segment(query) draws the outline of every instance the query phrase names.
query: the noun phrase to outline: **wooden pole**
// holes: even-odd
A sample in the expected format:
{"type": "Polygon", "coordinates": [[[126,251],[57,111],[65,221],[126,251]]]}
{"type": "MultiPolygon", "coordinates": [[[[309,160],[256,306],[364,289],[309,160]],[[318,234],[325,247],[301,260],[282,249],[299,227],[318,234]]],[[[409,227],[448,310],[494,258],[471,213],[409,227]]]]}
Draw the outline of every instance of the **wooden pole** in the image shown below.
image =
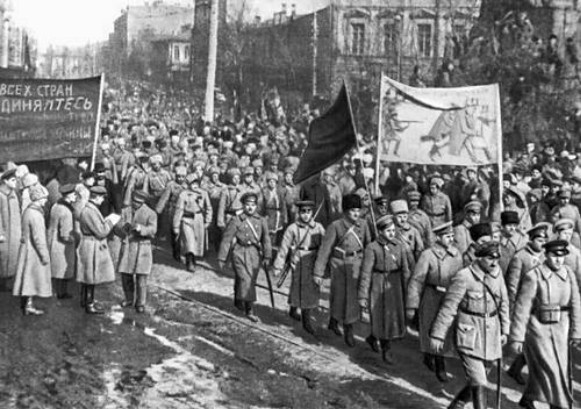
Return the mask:
{"type": "Polygon", "coordinates": [[[381,73],[380,82],[379,109],[378,128],[376,146],[376,151],[375,176],[374,180],[375,184],[375,192],[378,193],[379,191],[379,178],[380,166],[381,142],[383,130],[383,101],[385,93],[384,84],[384,72],[381,73]]]}
{"type": "Polygon", "coordinates": [[[98,143],[100,135],[100,129],[101,113],[103,96],[104,88],[105,77],[105,73],[102,73],[100,83],[100,92],[99,94],[98,105],[96,123],[94,139],[92,155],[90,169],[92,172],[94,169],[95,163],[98,143]]]}
{"type": "Polygon", "coordinates": [[[209,37],[208,63],[207,68],[207,75],[205,101],[205,120],[209,122],[213,122],[215,117],[214,113],[215,85],[216,79],[217,57],[218,34],[219,0],[211,0],[210,20],[209,37]]]}

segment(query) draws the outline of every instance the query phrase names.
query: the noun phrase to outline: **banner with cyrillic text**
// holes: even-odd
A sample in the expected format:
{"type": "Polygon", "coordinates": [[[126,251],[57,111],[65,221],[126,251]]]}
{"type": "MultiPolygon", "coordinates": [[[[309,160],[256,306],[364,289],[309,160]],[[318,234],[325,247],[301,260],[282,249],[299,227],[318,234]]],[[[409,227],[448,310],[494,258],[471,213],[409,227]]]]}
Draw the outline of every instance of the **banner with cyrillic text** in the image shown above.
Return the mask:
{"type": "Polygon", "coordinates": [[[0,163],[43,160],[72,157],[90,156],[98,124],[98,112],[100,103],[101,77],[73,80],[25,79],[0,79],[0,163]]]}
{"type": "Polygon", "coordinates": [[[392,162],[406,162],[418,164],[438,164],[468,166],[486,165],[499,163],[502,147],[502,138],[499,88],[497,84],[492,85],[455,88],[416,88],[405,85],[383,76],[381,86],[378,150],[380,160],[392,162]]]}

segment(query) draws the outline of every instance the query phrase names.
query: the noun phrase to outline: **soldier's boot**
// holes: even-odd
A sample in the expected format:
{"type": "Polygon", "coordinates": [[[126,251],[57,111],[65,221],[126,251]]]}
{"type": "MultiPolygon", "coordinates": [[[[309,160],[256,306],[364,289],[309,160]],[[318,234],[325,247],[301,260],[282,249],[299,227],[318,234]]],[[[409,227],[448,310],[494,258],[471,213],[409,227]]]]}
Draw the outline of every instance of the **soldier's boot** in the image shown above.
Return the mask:
{"type": "Polygon", "coordinates": [[[373,351],[377,353],[381,352],[380,351],[380,343],[378,339],[372,334],[370,334],[365,340],[370,346],[373,351]]]}
{"type": "Polygon", "coordinates": [[[331,317],[327,328],[335,333],[335,335],[340,336],[342,335],[341,329],[339,327],[338,321],[334,318],[331,317]]]}
{"type": "Polygon", "coordinates": [[[93,285],[86,285],[86,292],[85,311],[87,314],[96,315],[100,315],[104,314],[104,311],[97,306],[94,299],[94,292],[95,286],[93,285]]]}
{"type": "Polygon", "coordinates": [[[431,372],[435,372],[435,357],[433,354],[425,353],[423,355],[423,363],[431,372]]]}
{"type": "Polygon", "coordinates": [[[293,319],[297,321],[299,321],[301,320],[301,316],[298,312],[298,308],[296,307],[292,307],[292,305],[289,309],[289,311],[288,315],[293,319]]]}
{"type": "Polygon", "coordinates": [[[57,287],[56,285],[57,297],[59,299],[71,299],[72,295],[68,293],[68,280],[66,279],[57,279],[57,287]]]}
{"type": "Polygon", "coordinates": [[[344,324],[344,341],[347,346],[351,348],[355,346],[355,343],[353,331],[353,325],[351,324],[344,324]]]}
{"type": "Polygon", "coordinates": [[[33,300],[32,297],[24,297],[26,298],[25,305],[23,310],[23,314],[26,316],[31,315],[36,316],[43,315],[44,311],[35,308],[33,304],[33,300]]]}
{"type": "Polygon", "coordinates": [[[147,293],[147,275],[140,274],[136,276],[136,300],[135,307],[137,313],[145,313],[145,308],[147,293]]]}
{"type": "Polygon", "coordinates": [[[86,307],[87,289],[87,285],[85,284],[81,284],[80,287],[80,304],[81,308],[85,308],[86,307]]]}
{"type": "Polygon", "coordinates": [[[258,317],[254,314],[253,307],[253,303],[251,302],[245,302],[245,312],[248,319],[252,322],[256,323],[259,321],[258,317]]]}
{"type": "Polygon", "coordinates": [[[471,389],[469,386],[465,386],[455,397],[452,401],[448,407],[448,409],[463,409],[470,399],[471,397],[471,389]]]}
{"type": "Polygon", "coordinates": [[[473,386],[471,387],[472,391],[472,395],[473,407],[475,409],[487,409],[487,397],[486,390],[484,386],[473,386]]]}
{"type": "Polygon", "coordinates": [[[450,379],[448,374],[446,370],[446,366],[444,357],[440,356],[435,356],[434,360],[435,366],[436,375],[439,381],[443,383],[447,383],[450,379]]]}
{"type": "Polygon", "coordinates": [[[392,353],[391,350],[391,342],[388,340],[381,340],[380,343],[381,343],[382,353],[382,359],[386,364],[391,365],[395,365],[395,358],[392,353]]]}
{"type": "Polygon", "coordinates": [[[195,272],[196,264],[194,255],[190,253],[189,252],[186,256],[186,258],[187,270],[190,272],[195,272]]]}
{"type": "Polygon", "coordinates": [[[122,286],[125,298],[125,300],[120,304],[122,308],[134,307],[134,293],[135,289],[134,280],[134,276],[131,274],[121,273],[121,278],[122,286]]]}
{"type": "Polygon", "coordinates": [[[512,378],[520,385],[525,385],[526,381],[522,374],[522,370],[526,364],[525,356],[522,353],[517,356],[507,372],[508,375],[512,378]]]}
{"type": "Polygon", "coordinates": [[[312,325],[312,322],[311,309],[302,309],[302,325],[304,330],[308,333],[312,335],[315,335],[315,331],[312,325]]]}
{"type": "MultiPolygon", "coordinates": [[[[523,396],[519,402],[518,404],[520,408],[521,407],[527,409],[535,409],[534,403],[530,400],[526,398],[523,396]]],[[[552,409],[552,406],[551,407],[552,409]]]]}

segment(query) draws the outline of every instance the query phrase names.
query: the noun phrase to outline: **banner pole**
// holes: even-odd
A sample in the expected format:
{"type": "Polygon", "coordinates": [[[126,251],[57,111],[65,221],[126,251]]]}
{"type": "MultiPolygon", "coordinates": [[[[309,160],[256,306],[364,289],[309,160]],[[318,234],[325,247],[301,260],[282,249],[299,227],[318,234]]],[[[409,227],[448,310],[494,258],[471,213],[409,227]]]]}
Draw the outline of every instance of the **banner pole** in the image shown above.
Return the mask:
{"type": "MultiPolygon", "coordinates": [[[[373,225],[375,236],[378,237],[378,233],[376,225],[376,219],[373,207],[373,199],[370,193],[367,181],[364,176],[363,159],[361,156],[359,163],[365,186],[365,190],[366,190],[369,197],[370,205],[370,209],[373,225]]],[[[351,122],[353,130],[355,135],[357,150],[362,157],[362,153],[360,149],[360,145],[358,139],[358,134],[356,126],[349,94],[349,91],[344,79],[343,80],[343,85],[345,88],[347,96],[347,100],[351,117],[351,122]]]]}
{"type": "Polygon", "coordinates": [[[374,185],[376,193],[379,193],[379,184],[380,162],[380,146],[383,127],[383,97],[385,92],[384,87],[384,74],[382,71],[380,79],[379,109],[378,128],[376,146],[375,178],[374,179],[375,185],[374,185]]]}
{"type": "Polygon", "coordinates": [[[497,142],[498,158],[498,169],[499,199],[500,211],[502,212],[504,209],[502,197],[503,197],[503,155],[502,146],[503,142],[502,127],[501,106],[500,101],[500,93],[499,84],[495,84],[496,92],[496,109],[498,117],[497,126],[497,132],[498,138],[497,142]]]}
{"type": "Polygon", "coordinates": [[[90,169],[93,172],[95,164],[97,149],[97,147],[100,134],[100,127],[102,104],[104,88],[105,73],[101,73],[99,98],[95,130],[94,140],[92,154],[90,169]]]}

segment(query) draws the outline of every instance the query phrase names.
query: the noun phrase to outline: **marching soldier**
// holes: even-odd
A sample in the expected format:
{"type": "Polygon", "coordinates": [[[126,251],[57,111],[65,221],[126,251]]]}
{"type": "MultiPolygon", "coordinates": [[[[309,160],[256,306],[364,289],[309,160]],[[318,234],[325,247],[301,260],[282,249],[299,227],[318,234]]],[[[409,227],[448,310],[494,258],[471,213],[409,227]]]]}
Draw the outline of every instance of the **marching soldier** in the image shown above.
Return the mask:
{"type": "Polygon", "coordinates": [[[422,196],[420,192],[414,190],[407,193],[407,198],[409,209],[408,217],[409,223],[419,231],[425,247],[430,247],[434,240],[430,218],[423,210],[419,208],[420,201],[422,196]]]}
{"type": "Polygon", "coordinates": [[[359,278],[363,252],[370,240],[370,234],[368,226],[360,217],[360,212],[362,207],[361,198],[355,194],[350,194],[342,198],[344,217],[331,223],[327,229],[320,249],[317,256],[314,271],[315,282],[320,286],[326,270],[328,267],[331,275],[330,302],[330,320],[328,328],[338,336],[343,335],[338,324],[343,322],[345,343],[350,347],[354,347],[353,324],[359,320],[360,314],[357,296],[359,278]]]}
{"type": "Polygon", "coordinates": [[[68,281],[73,278],[75,274],[76,256],[76,249],[78,242],[78,234],[74,231],[73,206],[77,198],[74,184],[66,184],[58,188],[62,198],[54,204],[50,212],[50,218],[48,232],[48,245],[50,254],[52,278],[53,278],[55,291],[58,299],[68,299],[72,297],[67,291],[68,281]]]}
{"type": "Polygon", "coordinates": [[[242,203],[240,199],[244,192],[243,188],[240,184],[240,178],[241,174],[239,169],[235,168],[230,168],[227,172],[229,183],[222,191],[220,196],[217,214],[217,227],[222,230],[224,229],[231,218],[242,213],[243,209],[242,203]]]}
{"type": "Polygon", "coordinates": [[[138,191],[133,193],[132,208],[132,214],[126,213],[115,229],[123,239],[119,261],[118,272],[120,273],[125,299],[120,305],[125,308],[135,306],[137,313],[144,313],[147,291],[147,277],[150,275],[153,263],[153,258],[151,242],[157,232],[158,220],[157,213],[147,205],[148,194],[142,191],[138,191]]]}
{"type": "Polygon", "coordinates": [[[134,191],[144,189],[144,186],[146,175],[149,170],[149,160],[147,156],[142,153],[138,153],[136,156],[136,163],[130,169],[127,175],[124,190],[123,206],[128,208],[131,204],[132,196],[134,191]]]}
{"type": "Polygon", "coordinates": [[[200,179],[195,173],[187,176],[188,189],[186,189],[179,194],[173,219],[173,229],[174,235],[179,239],[181,259],[186,265],[189,272],[195,272],[196,257],[203,257],[207,249],[208,242],[207,237],[207,231],[212,219],[212,207],[207,192],[200,187],[200,179]]]}
{"type": "Polygon", "coordinates": [[[406,311],[407,319],[411,322],[418,313],[419,321],[420,348],[424,356],[424,364],[436,373],[437,378],[442,382],[447,382],[449,378],[445,366],[445,357],[454,357],[454,345],[451,330],[446,335],[443,350],[437,352],[431,349],[430,340],[430,330],[449,286],[453,276],[463,267],[461,254],[453,244],[454,235],[452,228],[452,222],[447,222],[433,229],[437,241],[422,253],[415,267],[408,285],[406,311]]]}
{"type": "Polygon", "coordinates": [[[410,263],[409,262],[411,270],[415,267],[415,263],[424,249],[424,245],[419,232],[417,229],[408,223],[408,208],[406,200],[396,200],[390,203],[391,212],[393,215],[396,228],[396,239],[400,240],[411,254],[410,263]]]}
{"type": "Polygon", "coordinates": [[[467,384],[454,399],[449,408],[462,408],[472,395],[474,409],[487,409],[486,386],[488,382],[487,375],[493,363],[502,357],[502,347],[506,342],[510,324],[508,298],[503,276],[499,267],[500,251],[496,242],[488,242],[480,245],[476,252],[477,260],[469,266],[458,271],[453,277],[430,332],[431,342],[431,349],[439,353],[443,350],[447,333],[452,330],[455,335],[455,344],[464,368],[467,384]]]}
{"type": "Polygon", "coordinates": [[[569,267],[570,270],[577,274],[577,278],[581,278],[581,250],[572,244],[572,239],[574,236],[574,224],[572,220],[564,218],[557,221],[553,226],[553,230],[556,234],[555,239],[566,241],[569,244],[568,248],[568,252],[565,256],[564,264],[569,267]]]}
{"type": "Polygon", "coordinates": [[[21,214],[20,201],[16,191],[17,181],[15,168],[4,172],[0,178],[2,183],[0,185],[0,289],[7,290],[11,287],[10,283],[13,279],[16,272],[17,257],[22,233],[21,224],[21,214]]]}
{"type": "MultiPolygon", "coordinates": [[[[162,167],[163,163],[163,157],[159,154],[151,155],[150,162],[150,170],[146,173],[143,184],[143,191],[147,193],[152,203],[157,203],[164,192],[167,186],[173,179],[169,171],[168,171],[162,167]]],[[[166,237],[170,230],[167,223],[161,223],[158,229],[161,236],[166,237]]],[[[162,222],[166,219],[163,217],[158,220],[162,222]]]]}
{"type": "MultiPolygon", "coordinates": [[[[155,209],[159,219],[165,220],[172,225],[175,212],[176,206],[179,195],[187,188],[186,178],[187,174],[187,168],[184,166],[176,166],[175,171],[175,180],[169,182],[159,200],[155,209]],[[165,207],[169,205],[167,212],[165,207]],[[167,218],[163,217],[167,214],[167,218]]],[[[180,261],[180,251],[178,239],[173,229],[171,229],[171,239],[172,251],[174,259],[180,261]]]]}
{"type": "Polygon", "coordinates": [[[526,246],[528,238],[519,228],[520,219],[518,213],[514,211],[505,211],[501,213],[502,235],[500,242],[500,249],[501,257],[499,264],[504,276],[506,274],[509,263],[515,254],[526,246]]]}
{"type": "Polygon", "coordinates": [[[312,325],[312,310],[318,307],[320,294],[319,287],[314,281],[313,270],[316,259],[325,231],[321,224],[313,220],[314,201],[297,201],[296,205],[298,209],[298,219],[287,228],[283,236],[279,250],[273,264],[273,274],[278,277],[285,269],[289,269],[292,273],[290,289],[288,301],[290,306],[289,316],[298,321],[302,319],[297,310],[301,310],[303,327],[309,334],[315,334],[312,325]]]}
{"type": "Polygon", "coordinates": [[[265,172],[264,177],[267,186],[263,189],[263,195],[262,209],[258,212],[267,218],[271,240],[273,246],[278,246],[281,239],[283,230],[287,224],[287,214],[286,203],[284,199],[284,195],[278,187],[278,174],[271,172],[265,172]]]}
{"type": "Polygon", "coordinates": [[[454,242],[456,247],[460,252],[460,254],[464,254],[472,242],[469,231],[470,227],[480,222],[482,206],[481,202],[475,200],[467,203],[464,207],[464,218],[461,224],[454,227],[454,242]]]}
{"type": "Polygon", "coordinates": [[[581,303],[576,276],[564,263],[564,257],[567,253],[568,242],[560,240],[556,240],[544,244],[546,259],[543,264],[526,273],[523,278],[521,287],[517,295],[510,334],[511,347],[518,355],[524,351],[530,374],[522,397],[519,404],[523,408],[534,409],[534,401],[549,403],[551,409],[566,408],[572,407],[573,396],[571,374],[569,342],[577,346],[581,341],[581,303]]]}
{"type": "Polygon", "coordinates": [[[366,246],[361,271],[358,291],[359,305],[363,310],[368,309],[371,323],[371,334],[366,341],[377,351],[377,340],[379,340],[383,361],[392,366],[395,362],[394,358],[390,351],[392,341],[403,338],[406,332],[405,311],[405,288],[409,279],[410,273],[407,254],[402,243],[395,239],[396,233],[393,217],[389,215],[384,215],[377,221],[378,239],[366,246]]]}
{"type": "Polygon", "coordinates": [[[81,285],[81,305],[88,314],[103,314],[103,310],[97,306],[94,297],[94,290],[96,285],[115,281],[115,272],[111,255],[108,248],[107,239],[113,228],[113,223],[109,220],[105,220],[99,211],[99,207],[105,199],[106,188],[99,186],[95,186],[90,189],[90,200],[80,212],[79,220],[81,235],[80,241],[77,251],[77,280],[81,285]]]}
{"type": "Polygon", "coordinates": [[[430,217],[431,225],[436,226],[452,220],[452,209],[449,197],[444,193],[441,190],[443,186],[444,182],[440,177],[431,177],[429,188],[429,193],[423,196],[420,207],[430,217]]]}
{"type": "Polygon", "coordinates": [[[202,188],[207,191],[213,211],[212,223],[208,229],[208,234],[209,244],[217,251],[219,247],[221,236],[221,231],[217,226],[217,218],[220,199],[223,190],[225,189],[226,185],[219,180],[220,172],[217,166],[211,166],[207,168],[206,174],[208,175],[208,180],[203,184],[202,188]]]}
{"type": "MultiPolygon", "coordinates": [[[[506,279],[507,288],[510,305],[510,311],[514,311],[514,306],[520,286],[522,278],[529,271],[542,264],[545,258],[543,247],[547,241],[549,224],[545,223],[541,223],[527,232],[529,237],[529,241],[524,249],[519,250],[514,256],[509,264],[506,279]]],[[[518,384],[524,385],[525,381],[521,372],[526,363],[525,358],[523,354],[519,354],[515,359],[507,372],[518,384]]]]}
{"type": "Polygon", "coordinates": [[[256,214],[258,195],[253,192],[247,192],[242,196],[241,201],[244,206],[244,212],[231,218],[224,232],[218,256],[219,268],[223,270],[228,259],[231,259],[232,265],[235,275],[234,291],[236,307],[242,310],[251,322],[258,322],[258,317],[254,314],[253,305],[256,300],[256,291],[255,287],[259,271],[264,265],[268,265],[272,257],[272,248],[266,219],[256,214]]]}
{"type": "Polygon", "coordinates": [[[558,212],[561,218],[566,218],[572,220],[574,223],[574,231],[581,234],[581,216],[579,212],[579,208],[577,206],[570,204],[572,193],[570,189],[564,189],[564,188],[559,191],[558,195],[559,199],[559,204],[552,209],[551,213],[555,212],[556,213],[558,212]]]}
{"type": "Polygon", "coordinates": [[[380,195],[376,195],[373,199],[374,205],[374,210],[366,215],[366,221],[371,234],[371,239],[374,240],[376,239],[376,222],[383,216],[387,215],[389,210],[389,201],[388,197],[380,195]]]}

